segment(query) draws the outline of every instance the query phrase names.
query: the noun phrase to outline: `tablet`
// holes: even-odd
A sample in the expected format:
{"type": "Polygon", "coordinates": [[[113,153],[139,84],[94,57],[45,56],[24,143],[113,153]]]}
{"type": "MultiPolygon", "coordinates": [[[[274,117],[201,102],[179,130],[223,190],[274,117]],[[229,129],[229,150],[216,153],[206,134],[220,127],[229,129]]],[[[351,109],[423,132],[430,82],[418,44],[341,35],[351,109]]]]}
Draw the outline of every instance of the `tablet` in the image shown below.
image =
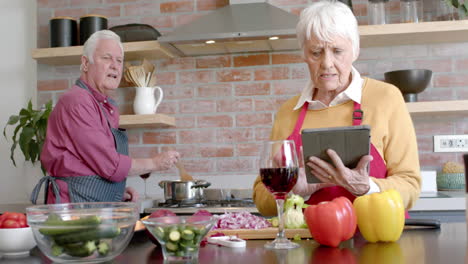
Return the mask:
{"type": "MultiPolygon", "coordinates": [[[[303,157],[306,164],[310,156],[315,156],[333,165],[333,163],[326,152],[327,149],[332,149],[337,152],[346,167],[351,168],[355,168],[362,156],[369,154],[370,148],[370,126],[366,125],[358,126],[336,127],[313,129],[303,129],[301,133],[303,148],[303,157]]],[[[306,175],[308,183],[320,183],[321,181],[313,175],[311,173],[310,168],[306,167],[306,175]]]]}

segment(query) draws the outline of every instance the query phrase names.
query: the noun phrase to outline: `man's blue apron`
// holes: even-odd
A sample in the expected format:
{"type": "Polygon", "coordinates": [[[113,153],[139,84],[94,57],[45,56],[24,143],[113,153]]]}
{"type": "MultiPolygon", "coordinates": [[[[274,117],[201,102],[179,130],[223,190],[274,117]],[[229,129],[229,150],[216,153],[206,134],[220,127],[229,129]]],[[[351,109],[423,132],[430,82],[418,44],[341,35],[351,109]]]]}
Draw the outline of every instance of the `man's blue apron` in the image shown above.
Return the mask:
{"type": "MultiPolygon", "coordinates": [[[[31,202],[35,205],[42,185],[46,181],[45,190],[45,200],[47,202],[48,188],[50,182],[55,196],[56,203],[60,203],[59,185],[54,180],[59,179],[64,181],[67,183],[69,192],[70,202],[103,202],[122,201],[123,196],[126,184],[126,179],[120,182],[115,182],[109,181],[97,175],[92,175],[88,176],[55,177],[49,176],[41,177],[41,179],[35,187],[31,195],[31,202]]],[[[126,131],[123,129],[116,129],[112,127],[106,113],[98,101],[98,103],[105,116],[110,129],[113,135],[117,152],[124,155],[128,155],[128,139],[126,131]]],[[[91,93],[91,92],[81,80],[77,80],[75,84],[91,93]]],[[[110,103],[114,103],[112,99],[110,99],[110,103]]]]}

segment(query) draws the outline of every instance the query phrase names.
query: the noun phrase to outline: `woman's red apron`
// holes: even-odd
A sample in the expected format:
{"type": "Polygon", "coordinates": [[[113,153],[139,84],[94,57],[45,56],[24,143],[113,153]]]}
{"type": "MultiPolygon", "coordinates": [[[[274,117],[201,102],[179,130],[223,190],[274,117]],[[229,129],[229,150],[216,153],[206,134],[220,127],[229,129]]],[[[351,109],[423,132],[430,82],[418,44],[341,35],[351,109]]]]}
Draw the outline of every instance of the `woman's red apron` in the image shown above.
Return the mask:
{"type": "MultiPolygon", "coordinates": [[[[352,202],[356,197],[344,188],[340,186],[324,187],[313,194],[312,194],[310,198],[306,203],[309,204],[317,204],[323,201],[329,201],[337,197],[344,196],[348,198],[352,202]]],[[[387,178],[387,169],[385,164],[381,156],[372,143],[371,142],[370,150],[370,154],[374,157],[370,164],[369,174],[376,178],[387,178]]],[[[302,141],[300,133],[302,128],[303,122],[305,118],[307,112],[308,106],[308,101],[303,106],[300,113],[294,129],[291,135],[286,139],[290,140],[294,140],[297,149],[297,153],[301,153],[300,149],[302,146],[302,141]]],[[[360,107],[359,103],[354,102],[353,121],[353,126],[361,125],[362,121],[363,113],[360,107]]]]}

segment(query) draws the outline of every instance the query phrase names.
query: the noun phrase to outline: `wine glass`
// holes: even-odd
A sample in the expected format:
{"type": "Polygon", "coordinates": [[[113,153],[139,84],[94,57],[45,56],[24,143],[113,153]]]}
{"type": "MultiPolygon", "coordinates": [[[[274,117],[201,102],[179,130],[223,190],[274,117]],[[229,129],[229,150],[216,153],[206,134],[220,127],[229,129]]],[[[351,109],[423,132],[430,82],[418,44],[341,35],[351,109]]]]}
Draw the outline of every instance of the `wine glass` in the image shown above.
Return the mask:
{"type": "Polygon", "coordinates": [[[278,141],[268,141],[263,144],[263,148],[260,159],[260,174],[262,181],[265,186],[275,197],[277,208],[279,224],[279,231],[275,240],[264,245],[269,249],[290,249],[299,247],[299,245],[288,240],[284,234],[283,207],[286,196],[295,185],[298,177],[299,165],[296,151],[294,141],[290,140],[282,140],[278,141]]]}
{"type": "Polygon", "coordinates": [[[139,175],[144,181],[144,197],[143,199],[145,200],[149,198],[147,194],[147,177],[148,179],[151,173],[146,173],[144,174],[139,175]]]}

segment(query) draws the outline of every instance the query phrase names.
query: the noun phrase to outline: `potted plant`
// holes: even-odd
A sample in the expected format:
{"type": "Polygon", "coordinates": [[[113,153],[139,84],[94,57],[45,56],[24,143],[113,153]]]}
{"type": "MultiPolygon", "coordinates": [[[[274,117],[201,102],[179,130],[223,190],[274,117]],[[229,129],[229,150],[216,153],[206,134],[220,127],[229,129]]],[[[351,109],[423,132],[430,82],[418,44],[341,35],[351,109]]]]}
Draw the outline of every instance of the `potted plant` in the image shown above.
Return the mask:
{"type": "Polygon", "coordinates": [[[448,6],[451,6],[458,10],[459,14],[465,17],[468,15],[468,0],[467,3],[463,2],[464,3],[460,3],[459,0],[444,0],[448,6]]]}
{"type": "MultiPolygon", "coordinates": [[[[27,107],[20,110],[18,115],[11,115],[3,130],[4,137],[8,139],[6,132],[7,127],[10,125],[15,127],[12,138],[11,154],[10,158],[15,166],[16,166],[14,155],[15,149],[19,146],[24,156],[26,161],[31,161],[34,165],[37,160],[40,160],[40,154],[45,138],[48,118],[52,110],[52,101],[49,101],[41,110],[33,110],[31,100],[29,100],[27,107]]],[[[41,164],[41,170],[45,176],[45,170],[41,164]]]]}

